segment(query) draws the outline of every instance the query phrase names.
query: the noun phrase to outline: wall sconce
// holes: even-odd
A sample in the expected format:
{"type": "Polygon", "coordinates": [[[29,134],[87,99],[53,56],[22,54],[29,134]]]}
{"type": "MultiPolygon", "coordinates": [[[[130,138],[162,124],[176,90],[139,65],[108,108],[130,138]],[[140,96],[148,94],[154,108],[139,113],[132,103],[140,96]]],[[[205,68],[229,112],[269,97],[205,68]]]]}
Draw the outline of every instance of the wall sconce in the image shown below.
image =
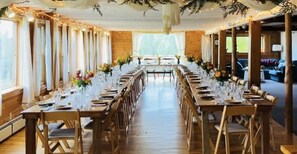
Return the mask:
{"type": "Polygon", "coordinates": [[[274,44],[273,46],[272,44],[272,51],[275,52],[281,52],[282,50],[282,45],[278,44],[274,44]]]}
{"type": "Polygon", "coordinates": [[[215,39],[214,43],[217,47],[219,44],[219,43],[218,39],[215,39]]]}

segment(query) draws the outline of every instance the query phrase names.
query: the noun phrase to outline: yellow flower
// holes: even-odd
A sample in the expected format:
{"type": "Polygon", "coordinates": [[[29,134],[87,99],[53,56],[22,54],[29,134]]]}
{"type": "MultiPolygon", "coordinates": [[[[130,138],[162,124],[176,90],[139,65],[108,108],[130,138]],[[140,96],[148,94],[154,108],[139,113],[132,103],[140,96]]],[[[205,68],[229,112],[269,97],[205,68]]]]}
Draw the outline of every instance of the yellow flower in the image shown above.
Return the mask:
{"type": "Polygon", "coordinates": [[[220,76],[221,78],[221,73],[222,72],[218,71],[215,73],[215,77],[219,78],[220,76]]]}

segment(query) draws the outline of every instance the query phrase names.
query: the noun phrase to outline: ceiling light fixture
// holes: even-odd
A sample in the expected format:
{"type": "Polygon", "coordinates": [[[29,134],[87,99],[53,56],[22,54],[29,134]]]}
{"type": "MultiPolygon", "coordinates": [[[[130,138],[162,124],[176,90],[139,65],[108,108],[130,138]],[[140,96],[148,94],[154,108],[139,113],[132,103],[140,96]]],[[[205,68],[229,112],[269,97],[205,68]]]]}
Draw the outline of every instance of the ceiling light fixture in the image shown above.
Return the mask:
{"type": "Polygon", "coordinates": [[[16,14],[10,7],[5,13],[8,18],[13,18],[16,14]]]}
{"type": "Polygon", "coordinates": [[[26,17],[29,22],[33,22],[34,21],[34,17],[32,13],[32,11],[29,11],[26,15],[26,17]]]}

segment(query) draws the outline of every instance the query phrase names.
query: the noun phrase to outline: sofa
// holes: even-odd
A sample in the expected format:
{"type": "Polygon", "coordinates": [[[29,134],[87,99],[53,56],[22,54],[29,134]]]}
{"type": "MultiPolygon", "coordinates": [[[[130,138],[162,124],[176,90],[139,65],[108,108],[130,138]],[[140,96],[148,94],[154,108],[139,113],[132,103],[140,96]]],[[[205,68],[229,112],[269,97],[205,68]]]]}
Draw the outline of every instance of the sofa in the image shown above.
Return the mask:
{"type": "MultiPolygon", "coordinates": [[[[285,60],[280,60],[278,66],[271,70],[269,70],[269,74],[272,81],[273,80],[279,82],[284,82],[285,74],[285,60]]],[[[293,83],[297,81],[297,60],[296,60],[292,61],[293,68],[292,66],[293,83]]]]}
{"type": "MultiPolygon", "coordinates": [[[[277,59],[261,59],[261,66],[263,66],[266,68],[262,71],[264,71],[264,75],[265,79],[270,79],[269,71],[270,69],[274,69],[279,64],[279,60],[277,59]]],[[[243,68],[247,67],[248,65],[248,59],[238,59],[237,62],[237,69],[236,76],[237,76],[243,79],[244,77],[244,72],[243,68]]],[[[231,66],[229,66],[231,65],[227,66],[227,71],[231,72],[231,66]]]]}

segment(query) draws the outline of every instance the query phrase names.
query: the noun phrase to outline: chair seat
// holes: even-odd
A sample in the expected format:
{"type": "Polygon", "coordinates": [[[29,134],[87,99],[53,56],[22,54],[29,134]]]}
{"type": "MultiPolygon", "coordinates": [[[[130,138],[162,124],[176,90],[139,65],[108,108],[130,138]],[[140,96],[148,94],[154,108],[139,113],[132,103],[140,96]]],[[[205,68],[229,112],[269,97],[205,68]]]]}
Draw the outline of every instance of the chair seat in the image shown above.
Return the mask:
{"type": "MultiPolygon", "coordinates": [[[[249,133],[249,129],[248,129],[243,126],[239,124],[233,123],[226,125],[228,126],[228,130],[230,134],[235,133],[249,133]]],[[[215,127],[218,131],[220,129],[220,125],[215,125],[215,127]]],[[[225,134],[225,131],[223,127],[223,134],[225,134]]]]}
{"type": "MultiPolygon", "coordinates": [[[[60,128],[65,124],[61,122],[58,123],[52,123],[48,124],[48,127],[49,131],[60,128]]],[[[43,131],[43,125],[41,124],[39,125],[38,126],[39,129],[42,133],[43,131]]]]}
{"type": "Polygon", "coordinates": [[[69,129],[53,129],[49,134],[49,139],[62,138],[75,138],[75,128],[71,128],[69,129]]]}

